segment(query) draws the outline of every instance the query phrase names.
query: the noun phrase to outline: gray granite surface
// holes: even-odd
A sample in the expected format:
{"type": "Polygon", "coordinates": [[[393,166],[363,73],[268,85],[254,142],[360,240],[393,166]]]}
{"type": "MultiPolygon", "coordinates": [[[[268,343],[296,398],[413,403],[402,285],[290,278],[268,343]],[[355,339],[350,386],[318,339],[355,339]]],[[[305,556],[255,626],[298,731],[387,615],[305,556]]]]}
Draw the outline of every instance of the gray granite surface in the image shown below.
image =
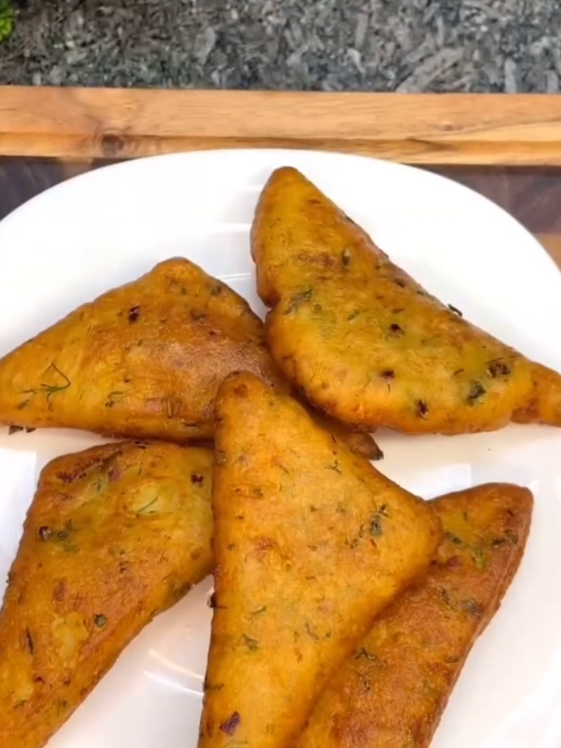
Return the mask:
{"type": "Polygon", "coordinates": [[[18,7],[15,30],[11,38],[0,44],[0,83],[148,87],[211,87],[236,88],[405,91],[558,91],[561,74],[561,0],[229,0],[11,0],[18,7]]]}

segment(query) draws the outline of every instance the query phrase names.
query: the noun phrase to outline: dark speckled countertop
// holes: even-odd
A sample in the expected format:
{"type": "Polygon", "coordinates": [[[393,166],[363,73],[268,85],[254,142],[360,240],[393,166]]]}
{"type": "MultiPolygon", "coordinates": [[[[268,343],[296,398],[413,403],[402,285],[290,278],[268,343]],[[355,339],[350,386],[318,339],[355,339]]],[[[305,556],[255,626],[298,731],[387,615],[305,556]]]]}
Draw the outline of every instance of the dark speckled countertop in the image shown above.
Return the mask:
{"type": "Polygon", "coordinates": [[[15,31],[10,39],[0,44],[0,83],[104,86],[297,89],[399,91],[541,91],[558,92],[561,73],[561,2],[555,0],[238,0],[12,0],[18,8],[15,31]]]}

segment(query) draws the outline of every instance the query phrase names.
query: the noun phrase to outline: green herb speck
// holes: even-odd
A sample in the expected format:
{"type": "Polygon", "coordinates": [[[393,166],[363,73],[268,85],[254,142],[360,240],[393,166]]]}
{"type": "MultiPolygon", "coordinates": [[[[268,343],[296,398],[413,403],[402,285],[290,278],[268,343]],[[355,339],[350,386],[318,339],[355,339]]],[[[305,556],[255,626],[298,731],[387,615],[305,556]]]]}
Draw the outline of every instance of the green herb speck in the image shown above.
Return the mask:
{"type": "Polygon", "coordinates": [[[259,642],[245,634],[243,634],[243,639],[244,643],[251,652],[254,652],[259,650],[259,642]]]}
{"type": "Polygon", "coordinates": [[[147,510],[155,504],[158,500],[158,498],[156,497],[148,503],[139,509],[136,513],[137,516],[144,514],[152,514],[157,512],[148,512],[147,510]]]}
{"type": "Polygon", "coordinates": [[[461,609],[468,614],[478,617],[482,615],[482,606],[473,598],[469,598],[462,601],[460,605],[461,609]]]}
{"type": "Polygon", "coordinates": [[[122,396],[126,394],[126,391],[113,391],[108,393],[107,398],[105,403],[105,407],[110,408],[114,407],[115,405],[122,396]]]}
{"type": "Polygon", "coordinates": [[[13,32],[15,19],[15,12],[12,4],[12,0],[0,0],[0,42],[1,42],[9,38],[13,32]]]}
{"type": "Polygon", "coordinates": [[[366,648],[362,647],[357,651],[355,655],[355,659],[360,660],[375,661],[377,657],[366,648]]]}
{"type": "Polygon", "coordinates": [[[54,394],[61,392],[67,389],[72,385],[70,379],[53,363],[47,368],[46,372],[52,369],[64,379],[64,384],[58,385],[54,385],[46,383],[40,383],[40,389],[34,389],[24,390],[22,394],[36,394],[45,393],[47,401],[50,402],[50,397],[54,394]]]}
{"type": "Polygon", "coordinates": [[[486,557],[484,552],[482,548],[478,547],[474,547],[472,550],[472,557],[474,561],[475,565],[478,570],[483,570],[486,566],[486,557]]]}
{"type": "Polygon", "coordinates": [[[486,390],[480,382],[475,381],[471,384],[469,393],[467,399],[468,404],[473,406],[486,394],[486,390]]]}
{"type": "Polygon", "coordinates": [[[449,532],[445,532],[445,537],[447,540],[455,545],[460,547],[464,545],[463,541],[460,538],[449,532]]]}
{"type": "Polygon", "coordinates": [[[383,519],[388,517],[387,505],[383,504],[377,511],[373,516],[370,525],[370,533],[372,537],[380,537],[383,533],[383,519]]]}
{"type": "Polygon", "coordinates": [[[336,459],[332,464],[327,466],[327,469],[329,469],[340,474],[342,473],[339,463],[336,459]]]}
{"type": "Polygon", "coordinates": [[[519,538],[517,533],[510,529],[507,529],[505,533],[506,538],[514,545],[517,545],[519,541],[519,538]]]}
{"type": "Polygon", "coordinates": [[[286,315],[298,310],[300,306],[310,301],[312,297],[313,293],[313,289],[310,287],[294,295],[290,300],[283,314],[286,315]]]}

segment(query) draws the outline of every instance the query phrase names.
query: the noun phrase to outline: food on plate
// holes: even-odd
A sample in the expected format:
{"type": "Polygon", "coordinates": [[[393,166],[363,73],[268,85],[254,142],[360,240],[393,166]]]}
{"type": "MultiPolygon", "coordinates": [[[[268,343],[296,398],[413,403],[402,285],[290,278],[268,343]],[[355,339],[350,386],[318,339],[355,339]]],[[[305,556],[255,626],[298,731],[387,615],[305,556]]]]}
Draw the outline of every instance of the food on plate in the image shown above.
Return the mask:
{"type": "Polygon", "coordinates": [[[258,292],[269,309],[266,326],[268,343],[274,359],[292,384],[302,389],[312,404],[336,419],[364,429],[387,427],[412,434],[425,433],[455,434],[499,429],[512,421],[561,425],[561,375],[535,363],[468,322],[457,308],[441,303],[387,257],[363,230],[296,169],[286,167],[275,170],[262,192],[252,229],[252,253],[257,266],[258,292]]]}
{"type": "MultiPolygon", "coordinates": [[[[383,458],[383,452],[375,441],[370,433],[363,432],[349,429],[346,425],[332,418],[312,407],[305,399],[303,395],[296,398],[316,423],[331,433],[332,438],[344,444],[354,453],[367,459],[377,461],[383,458]]],[[[285,390],[277,388],[277,390],[282,392],[285,390]]]]}
{"type": "Polygon", "coordinates": [[[26,520],[20,546],[9,575],[9,582],[0,616],[0,744],[4,748],[41,748],[82,702],[127,645],[156,614],[173,605],[210,572],[212,564],[212,526],[211,491],[213,454],[211,450],[153,443],[127,442],[103,445],[52,460],[41,473],[38,488],[26,520]]]}
{"type": "MultiPolygon", "coordinates": [[[[288,386],[277,370],[266,348],[263,324],[241,296],[188,260],[175,258],[160,263],[150,272],[135,281],[107,292],[92,302],[83,305],[0,360],[0,423],[22,427],[57,427],[81,429],[110,436],[166,440],[178,442],[213,438],[213,402],[219,383],[233,370],[249,370],[282,389],[288,386]]],[[[373,458],[380,454],[370,435],[352,433],[337,423],[334,427],[337,436],[348,440],[354,450],[373,458]]]]}
{"type": "Polygon", "coordinates": [[[319,427],[292,398],[276,393],[253,374],[243,373],[229,376],[219,389],[216,401],[215,465],[213,496],[215,571],[214,607],[199,748],[213,748],[243,745],[252,748],[274,748],[292,745],[305,723],[314,702],[333,672],[370,628],[373,618],[406,584],[425,571],[442,536],[440,523],[430,506],[384,477],[367,461],[334,442],[330,434],[319,427]]]}
{"type": "Polygon", "coordinates": [[[329,684],[320,698],[304,731],[296,745],[302,748],[428,748],[448,699],[472,646],[496,612],[522,558],[530,526],[533,502],[532,495],[527,489],[505,484],[489,484],[439,498],[432,503],[441,518],[446,534],[436,556],[436,561],[425,578],[401,596],[381,614],[370,631],[329,684]]]}
{"type": "Polygon", "coordinates": [[[551,369],[535,362],[532,366],[533,388],[533,395],[524,407],[517,411],[514,420],[519,423],[542,423],[552,425],[561,425],[561,387],[559,381],[559,374],[551,369]]]}
{"type": "Polygon", "coordinates": [[[141,278],[110,291],[82,306],[0,360],[0,422],[27,427],[64,427],[88,430],[106,435],[140,438],[156,438],[180,442],[193,438],[211,438],[213,433],[213,399],[219,383],[232,369],[245,368],[258,374],[268,381],[276,381],[277,374],[266,350],[261,322],[253,313],[246,302],[223,283],[209,276],[188,260],[177,258],[162,262],[141,278]]]}

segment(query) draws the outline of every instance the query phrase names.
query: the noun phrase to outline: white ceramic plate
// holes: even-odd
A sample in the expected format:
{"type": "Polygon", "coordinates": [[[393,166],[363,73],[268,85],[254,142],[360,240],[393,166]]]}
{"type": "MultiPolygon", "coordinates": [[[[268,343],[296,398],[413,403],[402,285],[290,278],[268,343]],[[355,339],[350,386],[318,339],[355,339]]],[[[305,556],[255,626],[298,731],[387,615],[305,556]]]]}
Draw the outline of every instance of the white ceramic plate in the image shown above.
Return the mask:
{"type": "MultiPolygon", "coordinates": [[[[287,163],[299,167],[372,234],[378,243],[432,292],[461,309],[468,318],[533,357],[561,370],[561,276],[538,243],[506,213],[468,189],[429,173],[385,162],[332,154],[283,151],[237,151],[173,155],[112,166],[70,180],[27,203],[0,224],[0,355],[103,291],[139,276],[165,257],[184,255],[234,286],[259,310],[247,237],[258,192],[273,168],[287,163]]],[[[525,558],[501,609],[473,651],[448,706],[432,748],[556,748],[561,745],[561,501],[561,431],[537,427],[512,427],[491,435],[409,438],[396,435],[379,436],[387,458],[377,466],[404,486],[427,498],[489,480],[515,481],[532,488],[536,501],[534,520],[525,558]]],[[[154,621],[123,654],[116,665],[50,744],[50,748],[196,748],[211,613],[205,603],[212,583],[209,578],[177,606],[154,621]]],[[[44,431],[9,436],[0,430],[0,592],[18,544],[23,519],[33,494],[39,470],[55,455],[85,448],[100,439],[76,432],[44,431]]]]}

